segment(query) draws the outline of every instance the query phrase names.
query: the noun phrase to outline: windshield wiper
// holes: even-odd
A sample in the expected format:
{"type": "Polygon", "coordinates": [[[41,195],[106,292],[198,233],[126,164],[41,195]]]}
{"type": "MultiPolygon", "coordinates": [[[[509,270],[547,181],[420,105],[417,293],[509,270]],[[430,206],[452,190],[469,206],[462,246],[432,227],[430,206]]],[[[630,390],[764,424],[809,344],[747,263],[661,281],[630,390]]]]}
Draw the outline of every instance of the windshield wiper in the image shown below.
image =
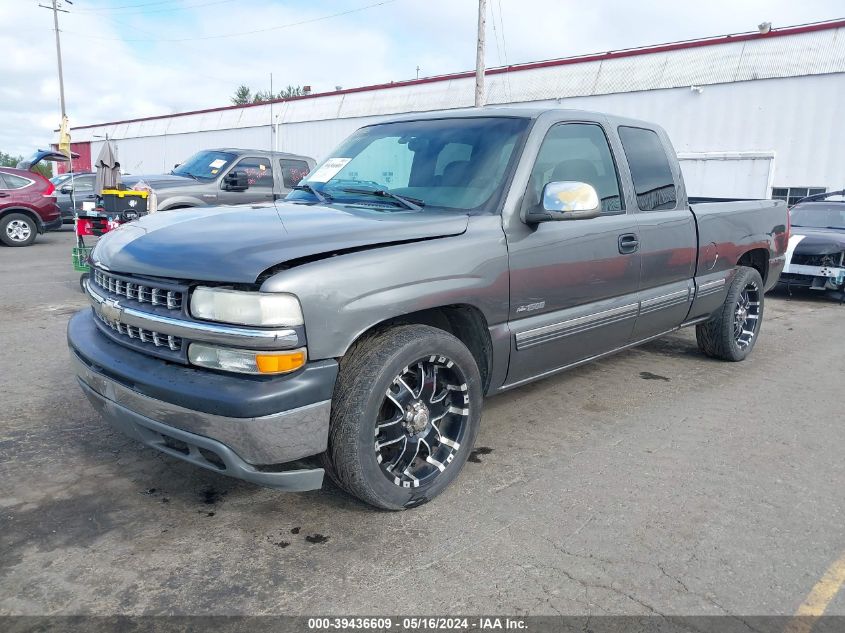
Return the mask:
{"type": "Polygon", "coordinates": [[[189,177],[197,181],[201,180],[195,175],[189,172],[180,172],[178,173],[174,171],[171,171],[171,175],[175,175],[183,177],[189,177]]]}
{"type": "Polygon", "coordinates": [[[299,191],[304,191],[311,194],[316,197],[319,202],[324,203],[332,199],[332,196],[320,192],[316,189],[310,185],[306,184],[302,185],[294,185],[291,189],[299,191]]]}
{"type": "Polygon", "coordinates": [[[425,205],[424,201],[419,199],[401,196],[385,190],[377,190],[353,188],[342,188],[341,191],[348,193],[370,195],[395,200],[410,210],[419,211],[425,205]]]}

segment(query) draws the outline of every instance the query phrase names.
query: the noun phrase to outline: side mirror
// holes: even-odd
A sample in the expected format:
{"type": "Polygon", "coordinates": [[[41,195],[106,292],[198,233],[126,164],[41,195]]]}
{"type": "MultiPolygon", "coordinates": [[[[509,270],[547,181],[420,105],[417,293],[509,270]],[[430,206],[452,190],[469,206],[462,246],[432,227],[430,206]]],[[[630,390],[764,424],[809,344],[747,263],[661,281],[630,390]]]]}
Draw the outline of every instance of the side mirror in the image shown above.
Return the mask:
{"type": "Polygon", "coordinates": [[[549,182],[543,188],[541,204],[536,208],[528,210],[523,219],[526,223],[536,223],[548,221],[588,219],[598,217],[601,213],[601,203],[595,188],[590,184],[574,181],[549,182]]]}
{"type": "Polygon", "coordinates": [[[230,191],[246,191],[249,187],[248,178],[246,172],[242,171],[231,171],[225,175],[223,181],[223,189],[230,191]]]}
{"type": "Polygon", "coordinates": [[[73,191],[73,187],[69,185],[63,185],[59,190],[61,194],[70,195],[73,191]]]}

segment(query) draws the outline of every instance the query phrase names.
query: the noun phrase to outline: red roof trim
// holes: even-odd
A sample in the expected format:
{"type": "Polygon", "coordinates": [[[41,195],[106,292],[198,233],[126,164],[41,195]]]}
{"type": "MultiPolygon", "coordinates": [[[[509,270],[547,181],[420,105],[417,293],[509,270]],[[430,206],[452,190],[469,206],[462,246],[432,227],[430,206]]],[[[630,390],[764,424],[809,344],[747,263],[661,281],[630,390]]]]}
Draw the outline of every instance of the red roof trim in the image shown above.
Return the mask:
{"type": "MultiPolygon", "coordinates": [[[[684,41],[557,59],[526,63],[488,69],[484,75],[492,75],[534,69],[629,57],[730,43],[800,34],[845,27],[845,18],[830,21],[773,29],[768,33],[751,32],[684,41]]],[[[392,88],[405,87],[474,77],[475,71],[466,71],[457,73],[416,79],[372,85],[274,100],[272,103],[277,103],[379,90],[392,88]]],[[[270,101],[253,104],[224,106],[165,115],[160,115],[73,127],[70,129],[76,130],[193,115],[261,106],[271,103],[270,101]]]]}

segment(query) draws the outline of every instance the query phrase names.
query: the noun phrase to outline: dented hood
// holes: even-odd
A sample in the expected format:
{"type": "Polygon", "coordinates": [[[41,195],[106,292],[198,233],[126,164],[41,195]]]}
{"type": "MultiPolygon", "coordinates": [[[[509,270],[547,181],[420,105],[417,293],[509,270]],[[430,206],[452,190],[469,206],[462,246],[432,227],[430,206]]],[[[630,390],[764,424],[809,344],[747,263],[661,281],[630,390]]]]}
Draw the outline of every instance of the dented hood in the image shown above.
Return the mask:
{"type": "Polygon", "coordinates": [[[407,212],[402,210],[293,204],[281,202],[276,204],[188,209],[156,213],[122,226],[102,237],[93,254],[95,262],[114,272],[193,280],[239,283],[253,283],[262,272],[274,266],[296,259],[351,249],[456,235],[465,232],[468,216],[433,211],[407,212]]]}
{"type": "Polygon", "coordinates": [[[834,254],[845,251],[845,230],[807,227],[802,227],[794,226],[791,232],[793,236],[800,236],[800,239],[795,239],[794,252],[798,254],[813,255],[823,255],[834,254]]]}

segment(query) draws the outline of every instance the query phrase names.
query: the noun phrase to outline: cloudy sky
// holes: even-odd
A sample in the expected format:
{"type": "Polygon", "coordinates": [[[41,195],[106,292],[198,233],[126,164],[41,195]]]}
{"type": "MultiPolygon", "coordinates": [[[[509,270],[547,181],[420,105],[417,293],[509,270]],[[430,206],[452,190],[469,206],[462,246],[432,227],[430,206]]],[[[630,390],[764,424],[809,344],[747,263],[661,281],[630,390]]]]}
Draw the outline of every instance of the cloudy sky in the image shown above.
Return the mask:
{"type": "MultiPolygon", "coordinates": [[[[413,78],[419,65],[421,77],[474,68],[477,0],[75,0],[61,3],[70,13],[60,13],[67,107],[72,126],[225,105],[239,83],[266,90],[272,71],[275,85],[311,85],[315,92],[413,78]]],[[[704,2],[653,0],[488,0],[487,65],[494,66],[751,30],[763,20],[781,26],[845,17],[842,0],[711,0],[704,2]]],[[[22,155],[52,142],[60,116],[52,12],[37,6],[50,0],[0,0],[0,150],[22,155]]]]}

